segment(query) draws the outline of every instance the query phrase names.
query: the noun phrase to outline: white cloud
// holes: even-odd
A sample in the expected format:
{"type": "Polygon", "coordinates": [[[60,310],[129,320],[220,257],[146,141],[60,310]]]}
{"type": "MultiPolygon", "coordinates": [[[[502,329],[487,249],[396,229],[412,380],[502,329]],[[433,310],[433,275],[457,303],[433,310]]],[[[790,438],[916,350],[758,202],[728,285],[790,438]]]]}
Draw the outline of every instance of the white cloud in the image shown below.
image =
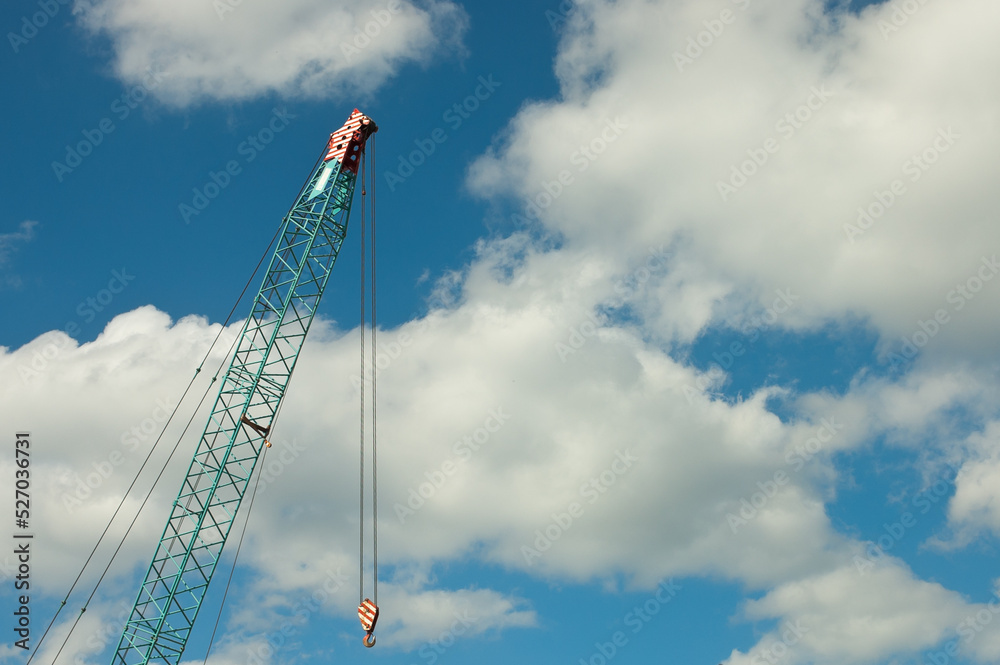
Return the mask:
{"type": "MultiPolygon", "coordinates": [[[[471,167],[470,187],[485,197],[513,196],[515,208],[561,239],[565,271],[580,275],[598,264],[597,277],[578,289],[580,303],[629,305],[641,324],[629,332],[667,348],[690,342],[711,326],[741,329],[772,306],[776,292],[791,289],[796,303],[772,318],[771,329],[814,330],[832,323],[853,330],[864,325],[877,335],[880,355],[900,368],[887,378],[860,371],[846,395],[790,395],[800,419],[838,418],[845,428],[812,465],[760,508],[738,536],[706,528],[705,503],[726,514],[783,466],[781,455],[805,426],[781,426],[762,457],[733,460],[719,431],[672,411],[665,383],[645,384],[628,404],[630,419],[640,423],[635,404],[652,395],[669,433],[653,447],[664,487],[675,482],[668,468],[701,485],[672,493],[643,487],[640,496],[700,525],[695,531],[658,514],[645,541],[602,524],[611,542],[640,542],[634,549],[659,552],[660,572],[688,561],[767,587],[795,579],[797,588],[821,589],[835,579],[856,588],[864,583],[837,577],[849,542],[832,534],[825,512],[838,473],[824,453],[855,448],[885,435],[890,443],[928,451],[927,470],[964,458],[963,433],[982,426],[996,412],[996,342],[991,314],[999,303],[994,257],[1000,238],[988,175],[996,170],[998,96],[977,74],[1000,71],[1000,52],[991,36],[999,8],[982,0],[921,5],[917,15],[899,20],[891,3],[867,9],[861,16],[825,13],[821,2],[592,2],[576,3],[556,61],[563,98],[525,106],[499,143],[471,167]],[[610,285],[633,269],[650,245],[674,250],[665,270],[622,299],[610,285]],[[906,24],[884,36],[884,21],[906,24]],[[697,463],[702,450],[713,458],[710,468],[697,463]],[[873,218],[858,228],[859,206],[873,218]],[[671,446],[672,433],[688,444],[671,446]]],[[[822,662],[872,662],[935,643],[954,629],[965,605],[954,593],[914,578],[903,566],[877,577],[895,590],[858,597],[876,619],[857,622],[859,607],[810,607],[823,616],[810,636],[822,662]],[[838,642],[856,643],[856,652],[838,651],[838,642]]],[[[954,521],[993,527],[992,461],[967,466],[951,509],[954,521]]],[[[712,403],[720,428],[728,427],[747,450],[768,413],[752,400],[729,407],[712,403]]],[[[556,570],[578,571],[592,551],[575,543],[580,556],[569,562],[548,554],[556,570]]],[[[655,574],[626,553],[612,556],[647,581],[655,574]]],[[[773,604],[776,619],[796,617],[791,605],[773,604]]],[[[598,375],[596,351],[587,346],[588,375],[598,375]]]]}
{"type": "Polygon", "coordinates": [[[320,4],[307,0],[273,3],[248,0],[182,1],[164,5],[156,1],[97,0],[91,3],[77,3],[75,11],[80,21],[91,33],[109,38],[114,52],[114,74],[130,85],[146,81],[153,94],[169,105],[184,106],[204,100],[243,100],[271,93],[292,97],[320,98],[343,93],[369,94],[408,61],[425,62],[438,51],[459,48],[467,17],[459,6],[447,0],[434,0],[419,6],[405,0],[346,0],[320,4]],[[147,73],[162,74],[162,80],[153,84],[147,73]]]}
{"type": "Polygon", "coordinates": [[[775,289],[791,287],[801,300],[779,325],[798,330],[853,316],[872,323],[886,351],[894,351],[941,308],[949,317],[924,352],[981,358],[997,350],[989,315],[1000,301],[993,275],[971,301],[950,290],[976,277],[984,257],[989,261],[1000,245],[989,178],[995,167],[999,136],[993,118],[998,99],[979,74],[1000,71],[1000,55],[991,37],[998,7],[982,0],[926,4],[899,32],[883,40],[877,21],[889,19],[890,4],[871,8],[861,16],[823,14],[821,2],[598,2],[583,2],[566,32],[556,65],[566,100],[531,104],[512,121],[505,142],[474,165],[470,184],[482,194],[508,193],[529,199],[542,195],[541,223],[574,247],[598,247],[605,256],[637,256],[648,246],[683,239],[685,250],[680,265],[695,265],[703,276],[702,299],[711,305],[727,294],[741,310],[766,307],[775,289]],[[898,178],[906,189],[880,218],[852,243],[844,229],[898,178]],[[734,17],[700,54],[679,72],[674,60],[724,9],[734,17]],[[723,201],[717,186],[763,150],[769,138],[777,148],[759,168],[751,160],[745,171],[757,171],[723,201]],[[574,180],[553,202],[546,201],[544,186],[566,170],[574,180]],[[628,127],[605,146],[601,140],[607,121],[619,118],[628,127]],[[936,162],[924,170],[911,159],[925,151],[936,162]],[[592,162],[580,148],[589,145],[602,152],[592,162]]]}
{"type": "Polygon", "coordinates": [[[954,532],[952,540],[942,540],[939,544],[947,547],[966,546],[985,531],[1000,534],[1000,477],[1000,449],[997,444],[1000,439],[1000,423],[992,421],[980,432],[973,433],[963,442],[968,451],[968,458],[961,464],[954,481],[955,491],[949,502],[948,509],[949,523],[954,532]]]}
{"type": "MultiPolygon", "coordinates": [[[[435,564],[471,556],[544,578],[569,580],[612,579],[623,573],[630,586],[650,588],[667,576],[714,575],[760,589],[816,585],[849,562],[855,546],[832,530],[823,507],[836,473],[828,453],[862,442],[852,417],[878,422],[884,401],[872,400],[876,413],[854,412],[835,399],[814,398],[801,408],[809,417],[784,424],[766,408],[767,390],[732,404],[710,400],[698,390],[699,374],[638,339],[635,329],[599,322],[572,354],[561,357],[558,349],[586,319],[578,300],[602,271],[595,267],[559,271],[560,255],[527,251],[511,275],[501,269],[507,254],[484,247],[462,279],[461,305],[380,333],[383,361],[380,376],[380,558],[388,576],[382,582],[382,644],[415,650],[447,633],[463,611],[477,618],[461,639],[536,623],[535,611],[510,590],[483,588],[441,589],[427,573],[435,564]],[[411,489],[424,500],[411,505],[411,489]]],[[[63,591],[81,562],[80,546],[102,528],[152,441],[153,426],[182,388],[219,328],[193,316],[172,324],[166,315],[148,306],[117,317],[94,342],[79,345],[56,331],[0,358],[4,409],[33,425],[33,436],[46,454],[35,462],[40,533],[53,544],[38,559],[39,578],[51,594],[63,591]],[[17,370],[32,364],[50,344],[58,353],[23,378],[17,370]]],[[[238,593],[231,628],[247,638],[220,645],[219,659],[239,661],[254,644],[264,649],[275,625],[304,607],[313,616],[349,617],[354,613],[357,563],[356,414],[357,331],[344,332],[320,320],[305,347],[268,455],[242,561],[262,574],[238,593]]],[[[189,435],[112,572],[104,602],[110,607],[132,595],[129,571],[146,562],[194,443],[189,435]]],[[[940,633],[957,621],[920,606],[913,610],[940,633]]],[[[809,608],[771,603],[768,614],[791,620],[809,608]]],[[[908,599],[926,584],[905,574],[894,582],[908,599]]],[[[874,650],[903,648],[881,639],[878,625],[867,638],[874,650]]],[[[193,395],[198,395],[222,357],[214,353],[193,395]]],[[[832,640],[825,623],[814,628],[810,640],[832,640]]],[[[953,403],[934,399],[930,403],[946,411],[953,403]]]]}
{"type": "Polygon", "coordinates": [[[452,592],[446,590],[424,591],[411,594],[400,592],[390,587],[390,592],[382,595],[387,613],[379,618],[379,626],[389,627],[390,631],[385,638],[397,648],[410,649],[431,641],[448,645],[453,640],[466,639],[512,627],[532,627],[536,625],[536,616],[533,610],[522,609],[525,605],[524,601],[505,597],[495,591],[483,589],[465,589],[452,592]],[[393,625],[402,625],[399,630],[392,630],[393,625]]]}
{"type": "MultiPolygon", "coordinates": [[[[95,341],[80,345],[60,331],[50,333],[0,358],[4,421],[32,424],[33,526],[48,545],[33,557],[33,572],[40,594],[61,596],[69,587],[135,474],[177,399],[220,327],[193,316],[176,322],[150,306],[114,318],[95,341]]],[[[356,398],[350,379],[357,358],[356,333],[347,335],[319,321],[306,349],[268,456],[263,456],[261,484],[242,559],[261,573],[248,588],[234,589],[232,629],[250,635],[248,644],[265,647],[275,625],[303,630],[300,614],[352,616],[356,610],[357,573],[356,398]],[[342,377],[331,388],[329,376],[342,377]],[[330,529],[316,529],[317,521],[330,529]]],[[[400,569],[382,582],[382,643],[411,650],[449,630],[461,640],[535,623],[534,611],[516,596],[488,588],[443,589],[410,567],[426,568],[434,559],[393,537],[391,508],[381,519],[390,523],[389,538],[383,537],[383,562],[400,569]]],[[[223,361],[220,350],[212,352],[183,409],[170,426],[76,591],[87,595],[175,441],[201,393],[209,388],[208,404],[203,405],[114,564],[89,617],[108,620],[106,608],[134,599],[133,573],[146,563],[162,530],[162,525],[215,395],[208,380],[223,361]]],[[[389,463],[381,481],[389,484],[425,462],[420,455],[398,453],[412,448],[394,428],[400,419],[387,418],[389,463]]],[[[403,427],[441,437],[431,422],[415,416],[406,403],[403,427]]],[[[426,321],[409,325],[416,343],[405,351],[415,361],[432,336],[419,333],[426,321]]],[[[97,650],[86,645],[94,628],[82,629],[69,647],[84,658],[97,650]]],[[[240,640],[220,645],[220,658],[241,659],[247,646],[240,640]]],[[[222,338],[223,349],[239,329],[236,323],[222,338]]],[[[0,462],[2,473],[14,474],[11,461],[0,462]]],[[[389,388],[384,395],[390,403],[401,394],[389,388]]],[[[224,561],[215,578],[224,578],[229,564],[224,561]]],[[[392,345],[397,335],[388,334],[384,343],[392,345]]],[[[241,519],[229,541],[235,543],[241,519]]]]}
{"type": "MultiPolygon", "coordinates": [[[[684,392],[697,383],[698,374],[643,344],[627,329],[606,327],[563,363],[555,347],[578,322],[575,310],[550,295],[568,288],[556,278],[537,290],[530,280],[506,290],[486,259],[470,268],[462,305],[380,334],[383,352],[396,356],[380,373],[381,562],[390,575],[382,582],[382,644],[416,649],[448,632],[464,611],[477,618],[461,639],[536,623],[533,608],[503,589],[441,589],[425,572],[437,563],[470,556],[547,578],[584,580],[625,574],[632,586],[651,587],[666,576],[712,574],[765,589],[796,579],[807,585],[850,558],[850,543],[832,532],[824,512],[823,491],[833,473],[825,452],[810,450],[812,436],[840,446],[837,426],[822,432],[820,421],[783,424],[765,408],[765,393],[732,405],[684,392]],[[407,505],[411,488],[428,496],[400,521],[394,504],[407,505]],[[728,513],[740,514],[747,522],[734,530],[728,513]],[[525,557],[525,546],[539,549],[538,556],[525,557]],[[552,540],[550,545],[538,544],[539,532],[552,540]],[[741,514],[743,498],[755,509],[741,514]]],[[[123,442],[156,416],[159,404],[181,390],[218,328],[194,317],[174,323],[150,307],[116,317],[96,341],[78,346],[70,340],[43,370],[21,382],[16,372],[53,333],[2,358],[3,407],[36,424],[33,438],[47,454],[36,461],[39,533],[53,543],[38,560],[38,577],[51,593],[61,592],[82,561],[79,542],[89,543],[110,515],[151,440],[130,452],[123,442]],[[125,458],[76,505],[64,500],[117,451],[125,458]]],[[[345,333],[320,322],[306,345],[268,456],[242,560],[261,573],[252,586],[237,591],[231,628],[250,637],[219,648],[224,661],[254,644],[265,646],[277,623],[305,607],[312,615],[352,616],[357,599],[356,393],[349,377],[356,371],[357,331],[345,333]],[[321,602],[308,600],[325,588],[321,602]]],[[[133,595],[127,572],[146,562],[193,444],[189,436],[113,571],[104,601],[110,606],[133,595]]],[[[534,274],[533,262],[551,260],[546,254],[528,257],[522,271],[534,274]]]]}
{"type": "MultiPolygon", "coordinates": [[[[920,580],[895,559],[862,576],[849,562],[860,545],[832,529],[826,511],[839,473],[830,453],[863,445],[888,432],[904,445],[920,441],[941,454],[962,454],[948,414],[964,408],[978,424],[997,404],[991,369],[996,347],[992,316],[1000,291],[990,282],[959,307],[948,299],[956,282],[972,279],[1000,241],[991,181],[996,159],[995,89],[982,85],[1000,62],[992,3],[971,0],[926,4],[900,31],[884,39],[877,22],[890,18],[888,6],[832,21],[817,2],[590,2],[579,2],[556,60],[563,99],[526,106],[512,122],[505,143],[475,164],[470,183],[484,195],[513,194],[535,200],[539,225],[564,240],[557,250],[541,250],[520,235],[480,244],[474,262],[454,279],[459,303],[380,335],[398,351],[380,376],[381,556],[399,572],[386,582],[390,629],[403,645],[436,638],[462,607],[476,607],[490,628],[533,625],[533,610],[505,589],[436,589],[426,573],[435,563],[469,557],[555,580],[625,579],[630,586],[651,588],[667,575],[713,575],[765,593],[746,607],[748,620],[805,621],[811,631],[799,642],[804,656],[822,662],[873,662],[940,642],[974,606],[937,584],[920,580]],[[846,395],[794,395],[787,386],[758,391],[732,403],[706,396],[725,377],[700,373],[668,354],[714,325],[739,327],[765,313],[788,288],[799,298],[772,325],[794,331],[861,320],[875,331],[886,354],[919,331],[930,337],[903,380],[858,375],[846,395]],[[895,178],[908,179],[903,163],[950,126],[961,135],[877,222],[850,243],[843,227],[895,178]],[[766,163],[723,202],[717,186],[772,138],[781,142],[766,163]],[[674,57],[725,8],[736,18],[680,72],[674,57]],[[790,393],[794,414],[782,422],[767,406],[768,396],[790,393]],[[668,247],[670,256],[638,284],[650,248],[668,247]],[[600,305],[631,307],[638,320],[595,315],[600,305]],[[950,317],[932,337],[921,326],[942,307],[950,317]],[[790,120],[811,97],[810,119],[789,135],[790,120]],[[824,417],[844,426],[820,437],[824,417]]],[[[97,341],[79,347],[57,332],[0,358],[2,405],[37,425],[37,437],[53,446],[42,510],[46,530],[99,525],[139,464],[131,456],[72,517],[61,512],[62,475],[83,473],[119,447],[127,425],[150,417],[165,387],[174,396],[216,329],[194,318],[171,325],[163,313],[143,308],[116,318],[97,341]],[[24,384],[17,370],[49,343],[60,351],[24,384]]],[[[253,589],[270,609],[287,607],[322,582],[327,570],[350,566],[356,543],[355,412],[356,334],[325,325],[313,332],[290,390],[272,453],[299,452],[273,469],[251,528],[251,564],[271,576],[253,589]]],[[[197,99],[214,80],[223,96],[240,97],[240,90],[314,93],[340,76],[322,67],[322,84],[302,78],[301,59],[281,67],[265,59],[233,89],[178,55],[185,11],[166,33],[166,55],[137,44],[150,26],[146,11],[105,4],[85,20],[118,36],[118,71],[134,77],[153,61],[175,64],[175,100],[197,99]]],[[[991,457],[968,465],[951,508],[954,523],[994,528],[991,457]]],[[[76,554],[66,537],[42,561],[54,586],[66,578],[53,572],[76,554]]],[[[319,611],[348,615],[354,603],[353,591],[319,611]]],[[[248,4],[224,19],[228,21],[264,21],[248,4]]],[[[163,514],[173,495],[169,487],[157,494],[150,514],[163,514]]],[[[770,648],[781,627],[731,663],[770,648]]],[[[142,563],[151,546],[126,549],[126,563],[142,563]]],[[[267,18],[282,24],[294,4],[267,18]]],[[[154,524],[135,539],[155,541],[154,524]]]]}
{"type": "Polygon", "coordinates": [[[910,571],[892,562],[861,574],[852,565],[804,580],[781,585],[759,600],[749,602],[746,609],[748,617],[756,619],[779,619],[778,626],[747,653],[734,652],[726,662],[730,665],[746,665],[763,662],[813,663],[820,664],[881,662],[888,654],[920,651],[932,647],[947,636],[954,636],[953,629],[967,607],[959,595],[936,584],[916,580],[910,571]]]}

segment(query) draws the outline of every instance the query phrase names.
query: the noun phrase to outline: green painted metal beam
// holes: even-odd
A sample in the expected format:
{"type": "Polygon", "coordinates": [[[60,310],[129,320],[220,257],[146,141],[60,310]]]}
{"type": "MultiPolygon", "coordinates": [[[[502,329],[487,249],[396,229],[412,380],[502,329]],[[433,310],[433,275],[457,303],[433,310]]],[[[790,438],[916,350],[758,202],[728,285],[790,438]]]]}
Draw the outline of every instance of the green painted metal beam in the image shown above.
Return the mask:
{"type": "Polygon", "coordinates": [[[345,125],[331,136],[318,163],[286,217],[278,243],[222,384],[210,417],[183,482],[112,661],[112,665],[143,665],[150,663],[178,665],[272,423],[277,412],[346,233],[360,155],[369,136],[378,130],[375,123],[355,109],[345,125]]]}

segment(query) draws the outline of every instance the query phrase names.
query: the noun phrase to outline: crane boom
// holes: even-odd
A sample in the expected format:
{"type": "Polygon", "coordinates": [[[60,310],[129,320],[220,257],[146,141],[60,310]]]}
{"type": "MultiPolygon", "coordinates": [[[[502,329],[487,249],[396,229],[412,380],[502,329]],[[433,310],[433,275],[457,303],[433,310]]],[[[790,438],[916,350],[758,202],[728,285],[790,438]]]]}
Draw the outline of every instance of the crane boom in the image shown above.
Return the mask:
{"type": "Polygon", "coordinates": [[[145,665],[149,663],[178,664],[258,459],[280,405],[300,351],[344,239],[358,170],[368,137],[377,131],[376,123],[355,109],[342,128],[331,135],[317,164],[284,220],[280,239],[240,337],[210,417],[183,482],[112,661],[112,665],[145,665]]]}

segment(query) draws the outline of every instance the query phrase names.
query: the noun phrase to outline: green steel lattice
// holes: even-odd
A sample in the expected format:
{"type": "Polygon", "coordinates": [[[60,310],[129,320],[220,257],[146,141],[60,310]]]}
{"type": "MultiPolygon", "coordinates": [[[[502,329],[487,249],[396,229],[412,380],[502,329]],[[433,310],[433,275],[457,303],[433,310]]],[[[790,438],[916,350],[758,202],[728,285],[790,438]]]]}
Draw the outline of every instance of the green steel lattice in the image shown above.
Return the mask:
{"type": "Polygon", "coordinates": [[[359,159],[367,139],[378,127],[356,109],[343,127],[332,135],[321,159],[285,219],[281,236],[223,382],[217,399],[115,653],[112,665],[178,664],[244,494],[342,244],[345,237],[359,159]]]}

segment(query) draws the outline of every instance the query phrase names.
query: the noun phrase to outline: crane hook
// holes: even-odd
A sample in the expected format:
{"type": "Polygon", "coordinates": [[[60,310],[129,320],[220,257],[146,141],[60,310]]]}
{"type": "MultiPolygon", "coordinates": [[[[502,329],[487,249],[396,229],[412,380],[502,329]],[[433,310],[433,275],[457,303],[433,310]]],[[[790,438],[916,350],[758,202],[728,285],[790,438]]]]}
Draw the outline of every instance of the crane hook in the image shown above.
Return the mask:
{"type": "Polygon", "coordinates": [[[358,609],[358,615],[365,633],[363,640],[364,646],[370,648],[375,645],[376,639],[373,633],[379,614],[379,608],[370,599],[365,598],[358,609]]]}

